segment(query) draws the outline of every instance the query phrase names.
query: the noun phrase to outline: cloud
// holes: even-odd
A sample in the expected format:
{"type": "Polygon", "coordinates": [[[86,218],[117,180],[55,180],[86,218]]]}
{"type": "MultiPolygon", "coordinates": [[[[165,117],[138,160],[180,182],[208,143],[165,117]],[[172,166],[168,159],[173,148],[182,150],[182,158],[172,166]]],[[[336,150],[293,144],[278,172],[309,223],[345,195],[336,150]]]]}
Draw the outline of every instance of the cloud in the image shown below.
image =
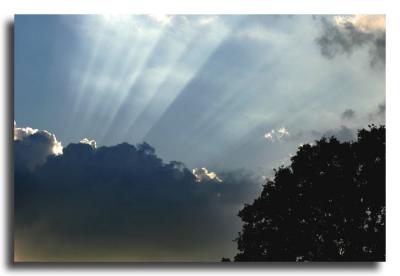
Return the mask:
{"type": "Polygon", "coordinates": [[[378,107],[378,115],[382,115],[384,116],[386,112],[386,105],[384,102],[383,104],[379,104],[378,107]]]}
{"type": "Polygon", "coordinates": [[[16,123],[14,120],[14,140],[21,140],[25,137],[33,134],[37,132],[38,130],[39,129],[34,129],[29,127],[23,128],[18,128],[16,127],[16,123]]]}
{"type": "MultiPolygon", "coordinates": [[[[189,260],[217,261],[223,256],[232,256],[235,251],[235,245],[232,241],[240,229],[240,222],[237,216],[237,211],[260,191],[262,181],[251,173],[244,171],[212,172],[205,168],[190,170],[181,162],[173,161],[165,164],[156,154],[155,149],[145,142],[136,146],[125,143],[108,147],[93,147],[88,138],[83,143],[71,144],[64,148],[62,154],[55,155],[43,148],[42,156],[48,155],[46,161],[32,170],[15,170],[15,250],[17,255],[26,260],[62,260],[89,261],[97,260],[176,261],[189,260]]],[[[20,150],[21,140],[15,140],[15,148],[20,153],[15,155],[15,163],[23,163],[33,154],[38,154],[38,151],[20,150]]],[[[29,147],[38,149],[41,142],[37,137],[39,131],[24,138],[31,139],[29,147]]]]}
{"type": "Polygon", "coordinates": [[[222,179],[214,172],[208,171],[208,169],[203,167],[204,168],[194,168],[192,171],[193,175],[196,177],[196,181],[198,182],[207,181],[211,181],[222,182],[222,179]]]}
{"type": "Polygon", "coordinates": [[[339,54],[351,54],[357,49],[363,47],[369,47],[370,61],[371,65],[381,64],[385,64],[385,51],[386,39],[385,16],[381,15],[355,15],[353,16],[335,16],[330,19],[325,17],[321,17],[322,27],[322,34],[318,37],[316,41],[319,46],[322,55],[328,58],[332,58],[339,54]]]}
{"type": "Polygon", "coordinates": [[[283,139],[289,136],[290,134],[288,130],[284,127],[278,129],[277,130],[273,129],[265,134],[264,137],[266,139],[272,142],[278,141],[283,139]]]}
{"type": "Polygon", "coordinates": [[[350,120],[354,118],[355,116],[355,111],[351,109],[347,109],[341,114],[341,118],[346,120],[350,120]]]}
{"type": "Polygon", "coordinates": [[[57,155],[62,154],[63,148],[61,142],[58,141],[55,135],[51,133],[46,130],[42,130],[34,129],[29,127],[23,128],[18,128],[14,120],[14,143],[15,145],[14,152],[16,160],[16,169],[24,169],[33,170],[37,166],[43,164],[46,160],[48,156],[53,155],[57,155]]]}
{"type": "Polygon", "coordinates": [[[378,124],[385,124],[386,110],[386,103],[384,102],[380,104],[379,104],[371,111],[369,112],[368,117],[370,121],[370,122],[378,124]]]}
{"type": "Polygon", "coordinates": [[[97,145],[96,146],[96,141],[94,140],[90,140],[87,138],[85,138],[83,139],[79,142],[83,144],[87,144],[89,145],[94,149],[96,149],[97,145]]]}

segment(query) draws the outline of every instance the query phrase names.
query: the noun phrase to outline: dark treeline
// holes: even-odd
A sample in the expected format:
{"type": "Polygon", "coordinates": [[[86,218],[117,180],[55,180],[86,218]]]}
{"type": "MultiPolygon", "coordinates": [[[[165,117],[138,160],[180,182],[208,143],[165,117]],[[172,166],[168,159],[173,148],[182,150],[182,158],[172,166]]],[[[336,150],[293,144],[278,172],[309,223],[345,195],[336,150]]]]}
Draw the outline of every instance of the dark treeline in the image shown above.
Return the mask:
{"type": "MultiPolygon", "coordinates": [[[[238,213],[243,222],[243,228],[236,240],[239,252],[234,258],[235,261],[385,261],[385,126],[378,127],[373,125],[366,129],[359,130],[356,142],[341,142],[334,137],[320,139],[313,144],[302,145],[291,159],[291,165],[279,167],[275,172],[275,176],[264,185],[261,195],[238,213]]],[[[231,261],[224,257],[221,261],[231,261]]]]}

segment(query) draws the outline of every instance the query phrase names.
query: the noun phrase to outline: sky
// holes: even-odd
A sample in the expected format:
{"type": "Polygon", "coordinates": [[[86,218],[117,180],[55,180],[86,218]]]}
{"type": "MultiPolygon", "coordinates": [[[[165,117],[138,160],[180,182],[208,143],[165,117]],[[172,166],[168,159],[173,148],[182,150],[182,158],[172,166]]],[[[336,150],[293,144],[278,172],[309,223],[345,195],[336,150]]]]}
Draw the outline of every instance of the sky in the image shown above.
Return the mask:
{"type": "Polygon", "coordinates": [[[334,135],[344,142],[355,139],[357,129],[385,122],[385,17],[380,15],[291,15],[98,15],[94,16],[62,15],[16,15],[14,25],[14,131],[16,178],[16,260],[171,260],[218,261],[223,257],[232,257],[236,249],[234,242],[241,225],[236,213],[257,196],[266,178],[272,176],[273,169],[283,164],[287,165],[299,146],[324,136],[334,135]]]}

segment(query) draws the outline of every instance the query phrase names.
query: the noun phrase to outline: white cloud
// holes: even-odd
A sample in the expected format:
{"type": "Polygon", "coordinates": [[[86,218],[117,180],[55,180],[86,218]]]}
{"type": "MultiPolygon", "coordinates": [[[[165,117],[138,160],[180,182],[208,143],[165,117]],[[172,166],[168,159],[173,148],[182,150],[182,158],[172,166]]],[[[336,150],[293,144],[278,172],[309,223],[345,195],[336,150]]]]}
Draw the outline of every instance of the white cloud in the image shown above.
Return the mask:
{"type": "Polygon", "coordinates": [[[213,180],[218,182],[222,182],[222,179],[214,172],[208,171],[208,169],[203,167],[204,168],[194,168],[192,171],[193,174],[196,178],[196,182],[200,182],[204,180],[213,180]]]}
{"type": "Polygon", "coordinates": [[[14,140],[24,141],[24,139],[35,134],[44,138],[47,142],[49,146],[50,152],[50,154],[58,155],[63,153],[62,152],[63,148],[61,142],[57,140],[56,136],[48,131],[46,130],[42,130],[34,129],[30,127],[20,128],[18,128],[15,121],[14,122],[14,140]]]}
{"type": "Polygon", "coordinates": [[[288,130],[284,127],[282,127],[278,129],[273,129],[265,134],[264,137],[265,138],[270,141],[273,142],[283,139],[286,137],[288,137],[290,134],[288,130]]]}
{"type": "Polygon", "coordinates": [[[83,139],[79,142],[83,144],[87,144],[89,145],[94,149],[98,148],[97,147],[96,142],[95,140],[90,140],[87,138],[85,138],[83,139]]]}
{"type": "Polygon", "coordinates": [[[29,135],[31,135],[37,132],[38,130],[39,129],[34,129],[29,127],[23,128],[17,128],[16,123],[16,121],[14,121],[14,140],[21,140],[25,137],[29,135]]]}

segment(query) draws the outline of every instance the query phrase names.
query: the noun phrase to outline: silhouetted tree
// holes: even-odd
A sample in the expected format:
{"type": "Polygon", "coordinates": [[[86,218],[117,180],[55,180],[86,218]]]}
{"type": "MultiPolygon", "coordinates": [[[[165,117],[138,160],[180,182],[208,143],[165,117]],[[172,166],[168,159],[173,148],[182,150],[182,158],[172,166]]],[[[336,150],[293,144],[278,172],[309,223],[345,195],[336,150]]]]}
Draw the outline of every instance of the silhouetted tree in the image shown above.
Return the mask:
{"type": "Polygon", "coordinates": [[[235,261],[376,261],[385,260],[385,127],[372,125],[367,129],[358,130],[357,142],[341,142],[334,137],[320,139],[313,145],[308,144],[301,146],[291,159],[292,165],[275,170],[275,177],[264,185],[262,193],[251,205],[246,205],[239,213],[239,217],[245,222],[237,240],[239,252],[235,257],[235,261]]]}

